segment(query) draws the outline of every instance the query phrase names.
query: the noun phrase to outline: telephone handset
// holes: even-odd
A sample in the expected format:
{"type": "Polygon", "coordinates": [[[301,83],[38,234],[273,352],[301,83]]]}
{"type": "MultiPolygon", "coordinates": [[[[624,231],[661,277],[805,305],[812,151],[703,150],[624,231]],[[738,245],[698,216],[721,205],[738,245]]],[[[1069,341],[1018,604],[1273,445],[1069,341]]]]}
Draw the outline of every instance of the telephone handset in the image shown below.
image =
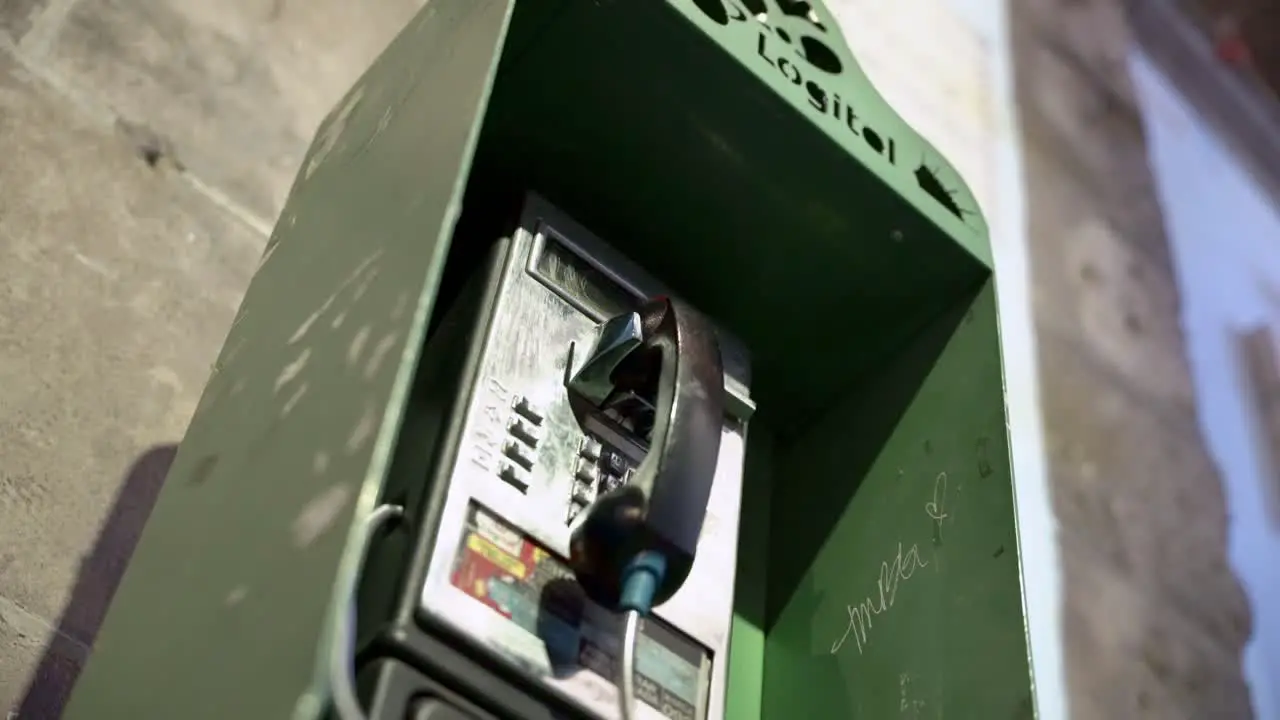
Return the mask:
{"type": "Polygon", "coordinates": [[[653,420],[649,449],[630,481],[596,498],[575,531],[570,544],[572,568],[590,598],[605,607],[618,609],[626,567],[643,552],[657,552],[663,557],[665,572],[654,594],[653,605],[664,603],[679,589],[692,566],[718,460],[724,412],[723,367],[716,335],[702,315],[681,301],[659,297],[638,310],[611,318],[602,324],[589,359],[569,382],[569,388],[602,411],[630,398],[653,399],[653,420]]]}

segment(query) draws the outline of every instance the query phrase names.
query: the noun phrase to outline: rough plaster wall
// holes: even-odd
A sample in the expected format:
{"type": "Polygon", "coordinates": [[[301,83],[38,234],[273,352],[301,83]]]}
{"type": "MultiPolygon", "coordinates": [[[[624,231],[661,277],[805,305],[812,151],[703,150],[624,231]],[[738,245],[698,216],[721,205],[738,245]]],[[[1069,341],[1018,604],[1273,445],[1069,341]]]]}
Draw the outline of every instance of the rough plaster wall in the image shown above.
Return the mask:
{"type": "Polygon", "coordinates": [[[1064,562],[1066,656],[1071,715],[1080,718],[1233,718],[1249,716],[1249,700],[1240,669],[1241,650],[1249,631],[1249,612],[1239,585],[1226,564],[1226,512],[1219,480],[1199,434],[1182,341],[1179,303],[1143,140],[1123,61],[1126,38],[1120,8],[1103,0],[1033,0],[1013,4],[1012,26],[1028,189],[1031,274],[1047,449],[1064,562]]]}

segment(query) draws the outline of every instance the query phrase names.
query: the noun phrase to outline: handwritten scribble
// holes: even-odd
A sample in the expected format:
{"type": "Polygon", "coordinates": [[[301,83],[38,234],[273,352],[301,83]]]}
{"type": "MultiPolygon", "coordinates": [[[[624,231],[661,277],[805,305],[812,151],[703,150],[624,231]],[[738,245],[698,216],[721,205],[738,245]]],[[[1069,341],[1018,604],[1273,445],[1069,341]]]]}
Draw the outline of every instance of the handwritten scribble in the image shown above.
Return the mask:
{"type": "Polygon", "coordinates": [[[977,451],[978,455],[977,462],[977,467],[980,478],[986,478],[992,475],[994,471],[990,462],[989,455],[989,445],[990,443],[988,438],[980,438],[977,442],[977,451]]]}
{"type": "Polygon", "coordinates": [[[843,635],[832,644],[830,652],[834,655],[845,645],[850,636],[854,638],[860,655],[869,641],[869,634],[873,627],[873,618],[891,610],[895,603],[900,584],[913,576],[917,570],[928,565],[920,556],[918,546],[913,544],[904,553],[903,544],[899,541],[895,557],[882,562],[877,585],[878,595],[874,597],[869,595],[859,603],[846,606],[848,622],[843,635]]]}
{"type": "Polygon", "coordinates": [[[936,476],[933,489],[932,499],[925,504],[925,513],[935,522],[935,537],[941,542],[943,524],[949,516],[946,507],[946,498],[948,478],[944,470],[936,476]]]}
{"type": "Polygon", "coordinates": [[[912,679],[910,675],[906,673],[899,673],[900,701],[899,709],[903,716],[914,718],[919,717],[920,713],[925,707],[925,702],[920,699],[911,697],[912,693],[911,691],[912,679]]]}

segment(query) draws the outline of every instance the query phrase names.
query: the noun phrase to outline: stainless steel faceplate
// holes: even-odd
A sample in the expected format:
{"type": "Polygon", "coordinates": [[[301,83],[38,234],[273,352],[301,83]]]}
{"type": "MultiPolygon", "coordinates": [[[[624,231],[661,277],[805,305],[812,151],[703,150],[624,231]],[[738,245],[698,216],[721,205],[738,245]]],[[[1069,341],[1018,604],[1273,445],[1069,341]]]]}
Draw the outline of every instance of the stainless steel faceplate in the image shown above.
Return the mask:
{"type": "MultiPolygon", "coordinates": [[[[617,717],[615,692],[611,673],[566,672],[554,663],[545,640],[455,585],[452,577],[477,505],[506,521],[555,555],[567,557],[575,476],[581,465],[584,432],[570,409],[565,383],[575,355],[590,347],[598,323],[621,309],[614,304],[664,294],[664,290],[644,273],[541,200],[532,197],[502,262],[500,288],[487,331],[472,350],[476,366],[449,481],[450,488],[421,601],[423,613],[502,657],[603,718],[617,717]]],[[[727,412],[711,498],[692,571],[678,594],[652,612],[660,621],[705,648],[708,660],[702,663],[695,718],[722,718],[731,623],[746,422],[751,413],[747,354],[733,338],[720,334],[726,374],[727,412]]],[[[684,717],[684,711],[661,712],[649,703],[639,703],[638,716],[644,718],[684,717]]]]}

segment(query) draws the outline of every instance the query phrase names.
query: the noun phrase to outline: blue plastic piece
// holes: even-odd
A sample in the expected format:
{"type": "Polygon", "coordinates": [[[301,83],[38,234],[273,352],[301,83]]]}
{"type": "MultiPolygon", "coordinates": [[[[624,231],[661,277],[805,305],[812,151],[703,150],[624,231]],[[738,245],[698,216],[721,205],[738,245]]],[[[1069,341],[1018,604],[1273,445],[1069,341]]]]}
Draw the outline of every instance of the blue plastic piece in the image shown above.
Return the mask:
{"type": "Polygon", "coordinates": [[[624,611],[634,611],[646,616],[650,610],[655,593],[664,578],[667,566],[665,557],[657,552],[647,551],[639,554],[628,564],[624,571],[620,608],[624,611]]]}

